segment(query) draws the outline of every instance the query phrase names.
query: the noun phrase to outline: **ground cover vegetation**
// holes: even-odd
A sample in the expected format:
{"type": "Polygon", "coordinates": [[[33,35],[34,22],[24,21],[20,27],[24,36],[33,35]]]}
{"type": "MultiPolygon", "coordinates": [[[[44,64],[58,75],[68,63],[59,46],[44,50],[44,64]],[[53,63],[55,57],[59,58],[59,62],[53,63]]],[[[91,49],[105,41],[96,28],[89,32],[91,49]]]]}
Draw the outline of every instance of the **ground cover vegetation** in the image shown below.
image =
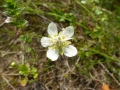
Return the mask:
{"type": "Polygon", "coordinates": [[[0,90],[120,90],[120,4],[119,0],[0,0],[0,90]]]}

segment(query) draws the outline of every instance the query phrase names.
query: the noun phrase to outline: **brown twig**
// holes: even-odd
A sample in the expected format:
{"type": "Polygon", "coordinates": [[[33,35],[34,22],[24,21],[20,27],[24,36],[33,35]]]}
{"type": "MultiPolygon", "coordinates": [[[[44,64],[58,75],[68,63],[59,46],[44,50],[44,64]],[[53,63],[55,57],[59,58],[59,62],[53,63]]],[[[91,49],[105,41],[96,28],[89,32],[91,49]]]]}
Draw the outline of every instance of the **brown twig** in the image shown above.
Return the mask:
{"type": "Polygon", "coordinates": [[[0,28],[1,27],[6,23],[4,22],[0,24],[0,28]]]}
{"type": "Polygon", "coordinates": [[[6,78],[4,73],[3,75],[2,73],[2,77],[10,87],[14,90],[16,90],[9,82],[6,78]]]}
{"type": "Polygon", "coordinates": [[[93,77],[91,73],[89,72],[90,77],[94,80],[100,82],[102,85],[102,81],[97,79],[93,77]]]}
{"type": "Polygon", "coordinates": [[[112,73],[110,73],[108,69],[100,62],[99,61],[100,64],[105,70],[114,80],[119,86],[120,84],[117,79],[116,79],[112,73]]]}

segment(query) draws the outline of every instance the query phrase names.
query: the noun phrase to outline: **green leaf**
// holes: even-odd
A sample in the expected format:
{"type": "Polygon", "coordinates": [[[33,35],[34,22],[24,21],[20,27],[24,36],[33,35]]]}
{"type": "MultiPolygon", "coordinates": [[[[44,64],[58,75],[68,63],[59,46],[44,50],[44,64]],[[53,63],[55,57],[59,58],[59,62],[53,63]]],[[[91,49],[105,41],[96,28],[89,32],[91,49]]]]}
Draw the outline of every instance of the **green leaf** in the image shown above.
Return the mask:
{"type": "Polygon", "coordinates": [[[13,61],[11,64],[12,67],[16,66],[16,62],[13,61]]]}
{"type": "Polygon", "coordinates": [[[33,67],[31,70],[32,75],[33,74],[37,72],[37,68],[33,67]]]}
{"type": "Polygon", "coordinates": [[[35,73],[33,76],[34,80],[35,79],[38,77],[38,73],[35,73]]]}
{"type": "Polygon", "coordinates": [[[19,68],[19,72],[21,75],[28,76],[29,72],[30,72],[30,68],[25,65],[19,65],[18,70],[19,68]]]}

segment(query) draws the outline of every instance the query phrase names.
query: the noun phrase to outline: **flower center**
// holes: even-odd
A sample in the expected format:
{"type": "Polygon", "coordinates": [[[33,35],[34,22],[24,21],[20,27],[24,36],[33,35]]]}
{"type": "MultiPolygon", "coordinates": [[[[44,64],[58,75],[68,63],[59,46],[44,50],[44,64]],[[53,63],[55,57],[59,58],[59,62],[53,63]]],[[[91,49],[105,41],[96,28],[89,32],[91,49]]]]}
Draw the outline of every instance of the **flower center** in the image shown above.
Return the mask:
{"type": "Polygon", "coordinates": [[[62,53],[63,55],[63,51],[62,50],[65,46],[70,44],[72,42],[68,41],[65,40],[65,36],[59,36],[59,35],[55,37],[52,41],[54,49],[57,49],[61,55],[62,53]]]}

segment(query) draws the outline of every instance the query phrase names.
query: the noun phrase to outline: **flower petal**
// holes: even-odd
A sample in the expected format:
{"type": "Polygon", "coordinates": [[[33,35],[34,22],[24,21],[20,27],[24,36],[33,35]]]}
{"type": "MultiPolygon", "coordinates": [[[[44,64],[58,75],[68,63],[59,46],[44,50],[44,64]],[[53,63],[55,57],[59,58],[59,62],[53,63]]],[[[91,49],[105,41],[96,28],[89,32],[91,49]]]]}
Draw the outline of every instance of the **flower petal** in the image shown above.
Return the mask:
{"type": "Polygon", "coordinates": [[[52,41],[51,43],[50,38],[46,37],[42,37],[44,38],[41,38],[41,44],[43,47],[47,47],[52,45],[52,41]]]}
{"type": "Polygon", "coordinates": [[[48,26],[48,29],[47,30],[50,37],[54,37],[54,35],[58,35],[58,32],[57,27],[55,23],[51,22],[48,26]]]}
{"type": "Polygon", "coordinates": [[[65,39],[67,40],[71,39],[71,38],[74,34],[74,27],[72,26],[70,26],[66,27],[64,30],[63,28],[62,35],[66,37],[65,39]]]}
{"type": "Polygon", "coordinates": [[[63,48],[63,52],[66,56],[71,57],[75,56],[77,54],[77,50],[74,46],[70,45],[67,45],[67,46],[63,48]]]}
{"type": "Polygon", "coordinates": [[[53,61],[56,61],[58,59],[59,55],[59,51],[53,48],[50,48],[47,52],[47,57],[53,61]]]}

